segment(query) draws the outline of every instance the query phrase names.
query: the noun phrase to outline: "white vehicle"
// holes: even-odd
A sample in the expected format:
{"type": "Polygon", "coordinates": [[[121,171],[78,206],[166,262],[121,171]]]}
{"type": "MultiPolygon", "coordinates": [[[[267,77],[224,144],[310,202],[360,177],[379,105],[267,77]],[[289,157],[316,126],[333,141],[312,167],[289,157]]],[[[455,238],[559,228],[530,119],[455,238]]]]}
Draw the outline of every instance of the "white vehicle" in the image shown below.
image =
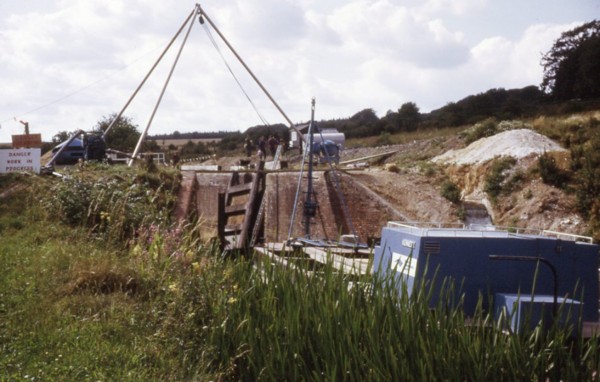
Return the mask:
{"type": "MultiPolygon", "coordinates": [[[[314,143],[322,143],[326,141],[330,141],[336,144],[340,151],[344,148],[345,142],[345,135],[334,128],[324,128],[319,131],[314,133],[313,140],[314,143]]],[[[290,130],[290,135],[289,148],[302,148],[308,138],[308,131],[309,123],[305,124],[296,126],[297,130],[303,134],[303,143],[301,144],[298,132],[294,130],[290,130]]]]}

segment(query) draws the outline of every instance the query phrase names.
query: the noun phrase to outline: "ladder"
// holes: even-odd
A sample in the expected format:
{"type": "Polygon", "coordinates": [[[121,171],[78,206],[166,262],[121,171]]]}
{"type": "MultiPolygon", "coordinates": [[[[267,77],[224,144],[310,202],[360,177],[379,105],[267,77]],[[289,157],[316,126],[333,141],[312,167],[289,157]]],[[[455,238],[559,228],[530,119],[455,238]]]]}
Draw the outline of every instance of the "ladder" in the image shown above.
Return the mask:
{"type": "MultiPolygon", "coordinates": [[[[263,196],[258,212],[253,228],[252,233],[251,239],[248,246],[253,247],[256,243],[260,230],[263,224],[265,211],[266,207],[266,199],[264,195],[263,196]]],[[[271,169],[276,171],[278,163],[279,163],[283,148],[282,144],[278,145],[271,169]]]]}
{"type": "Polygon", "coordinates": [[[262,171],[265,163],[261,161],[256,173],[247,173],[241,174],[237,172],[233,172],[227,191],[219,194],[218,213],[218,235],[223,249],[241,249],[246,247],[248,237],[252,227],[253,216],[256,210],[256,204],[259,197],[259,190],[261,182],[263,176],[262,171]]]}

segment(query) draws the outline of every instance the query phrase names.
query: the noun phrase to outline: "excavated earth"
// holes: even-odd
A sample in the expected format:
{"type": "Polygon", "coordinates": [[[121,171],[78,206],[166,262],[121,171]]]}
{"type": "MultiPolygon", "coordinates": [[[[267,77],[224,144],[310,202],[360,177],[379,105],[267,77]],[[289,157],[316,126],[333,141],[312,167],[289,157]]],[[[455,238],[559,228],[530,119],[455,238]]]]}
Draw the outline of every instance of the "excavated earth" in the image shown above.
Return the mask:
{"type": "MultiPolygon", "coordinates": [[[[534,229],[547,229],[576,234],[584,234],[589,228],[574,211],[574,198],[561,190],[543,183],[536,171],[538,155],[544,152],[551,152],[562,166],[567,166],[568,153],[548,138],[529,130],[513,130],[477,141],[466,147],[462,139],[456,136],[431,138],[398,145],[346,149],[342,152],[339,181],[342,196],[335,189],[336,182],[323,171],[316,174],[315,188],[320,209],[314,229],[320,236],[331,239],[342,233],[356,232],[362,240],[380,235],[381,229],[388,221],[459,223],[464,205],[452,203],[442,196],[441,188],[444,182],[451,181],[460,187],[462,200],[484,204],[494,225],[534,229]],[[493,159],[500,156],[513,156],[517,161],[508,174],[519,172],[523,175],[510,193],[502,195],[492,202],[483,190],[485,177],[489,172],[493,159]],[[380,158],[368,158],[381,153],[392,153],[380,158]]],[[[287,238],[298,180],[298,172],[269,174],[266,187],[267,211],[265,222],[265,238],[269,241],[281,241],[287,238]]],[[[216,192],[226,189],[228,176],[202,173],[196,175],[201,192],[197,193],[196,204],[201,216],[213,230],[216,226],[216,192]]],[[[214,158],[204,165],[218,165],[225,169],[238,164],[241,157],[214,158]]],[[[293,235],[301,235],[301,206],[296,213],[296,224],[292,229],[293,235]]],[[[285,157],[292,169],[300,161],[297,153],[286,153],[285,157]]],[[[318,170],[327,170],[327,166],[321,165],[318,170]]]]}

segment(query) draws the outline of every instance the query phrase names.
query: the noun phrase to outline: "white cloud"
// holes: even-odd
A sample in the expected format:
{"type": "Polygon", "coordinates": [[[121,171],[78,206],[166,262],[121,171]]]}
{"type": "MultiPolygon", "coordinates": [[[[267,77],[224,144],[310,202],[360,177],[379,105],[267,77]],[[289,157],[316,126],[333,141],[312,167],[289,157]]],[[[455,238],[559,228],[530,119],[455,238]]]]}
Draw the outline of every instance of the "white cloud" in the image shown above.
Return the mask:
{"type": "MultiPolygon", "coordinates": [[[[575,15],[585,14],[592,7],[583,0],[575,0],[576,4],[561,7],[555,3],[545,9],[546,14],[565,18],[563,22],[539,20],[544,15],[532,15],[527,24],[496,22],[490,9],[501,6],[484,0],[430,0],[426,2],[390,0],[207,0],[201,5],[294,122],[307,120],[310,115],[310,98],[316,97],[318,119],[347,117],[365,108],[374,108],[380,116],[408,101],[416,102],[423,112],[492,87],[519,87],[539,83],[541,79],[540,54],[548,50],[560,33],[580,23],[575,15]]],[[[196,1],[108,0],[101,2],[91,0],[29,1],[6,0],[0,3],[0,39],[4,43],[0,55],[0,81],[0,142],[10,141],[10,134],[21,133],[22,127],[11,118],[16,116],[29,121],[33,131],[42,132],[45,141],[60,130],[90,129],[103,117],[121,109],[173,35],[193,9],[196,1]]],[[[174,131],[242,130],[261,122],[229,73],[199,23],[195,19],[193,30],[152,126],[151,134],[174,131]]],[[[178,40],[126,112],[141,127],[145,127],[180,44],[178,40]]],[[[285,122],[261,91],[221,42],[221,50],[259,110],[272,123],[285,122]]],[[[518,7],[519,1],[507,0],[501,7],[518,7]]]]}
{"type": "Polygon", "coordinates": [[[461,43],[462,37],[460,33],[452,33],[446,29],[441,20],[416,17],[411,9],[395,5],[390,1],[384,0],[374,2],[358,1],[347,5],[334,12],[329,18],[328,22],[332,29],[336,31],[347,47],[362,56],[385,55],[392,59],[410,62],[423,67],[442,67],[458,65],[466,60],[468,53],[467,46],[461,43]]]}
{"type": "Polygon", "coordinates": [[[543,73],[543,69],[540,64],[541,55],[550,49],[553,43],[564,30],[570,29],[576,25],[561,26],[542,24],[536,24],[526,29],[518,41],[511,41],[500,36],[485,39],[472,49],[473,62],[470,63],[471,68],[477,73],[479,82],[485,86],[510,88],[523,86],[527,84],[540,85],[543,73]],[[490,73],[495,74],[490,77],[490,73]]]}
{"type": "Polygon", "coordinates": [[[430,13],[438,13],[449,12],[454,15],[463,15],[471,11],[475,10],[480,9],[485,6],[488,2],[488,0],[427,0],[420,10],[430,13]]]}

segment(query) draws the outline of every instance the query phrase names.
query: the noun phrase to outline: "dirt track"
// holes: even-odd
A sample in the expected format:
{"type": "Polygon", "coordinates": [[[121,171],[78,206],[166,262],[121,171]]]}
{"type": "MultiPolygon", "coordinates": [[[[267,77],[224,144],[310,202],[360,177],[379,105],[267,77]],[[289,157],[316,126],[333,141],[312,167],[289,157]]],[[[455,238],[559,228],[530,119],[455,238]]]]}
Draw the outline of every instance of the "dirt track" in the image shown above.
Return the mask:
{"type": "MultiPolygon", "coordinates": [[[[423,175],[411,173],[399,174],[378,168],[352,174],[353,179],[367,187],[380,197],[385,200],[399,212],[400,218],[411,221],[452,222],[457,221],[456,208],[447,200],[441,196],[436,184],[423,175]]],[[[355,197],[359,199],[366,197],[373,198],[373,196],[361,189],[347,187],[344,192],[357,193],[355,197]]]]}

